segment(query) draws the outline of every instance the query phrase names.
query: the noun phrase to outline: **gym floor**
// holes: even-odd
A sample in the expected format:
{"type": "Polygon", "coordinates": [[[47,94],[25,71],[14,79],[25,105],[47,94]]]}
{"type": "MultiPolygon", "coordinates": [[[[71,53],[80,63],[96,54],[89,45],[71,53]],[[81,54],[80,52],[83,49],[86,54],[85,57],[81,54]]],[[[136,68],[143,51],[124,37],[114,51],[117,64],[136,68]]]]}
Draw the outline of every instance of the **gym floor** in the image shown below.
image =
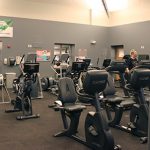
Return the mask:
{"type": "MultiPolygon", "coordinates": [[[[73,140],[66,137],[59,137],[57,138],[53,137],[54,134],[62,130],[62,121],[60,117],[60,113],[56,112],[52,109],[48,108],[48,105],[53,103],[56,98],[55,96],[51,95],[47,92],[44,92],[44,98],[42,99],[33,100],[33,109],[34,113],[38,113],[40,114],[40,118],[36,119],[31,119],[22,121],[18,121],[14,118],[21,113],[12,113],[8,114],[4,113],[5,109],[9,109],[11,107],[10,104],[1,104],[0,107],[0,130],[1,128],[0,135],[0,149],[3,150],[12,150],[10,149],[17,150],[87,150],[89,149],[85,146],[73,140]]],[[[123,150],[144,150],[147,148],[147,144],[140,144],[139,140],[140,139],[132,135],[116,129],[111,129],[116,143],[121,145],[122,149],[123,150]]],[[[84,129],[83,131],[84,123],[84,119],[86,115],[87,112],[92,109],[89,105],[88,108],[82,113],[80,121],[79,130],[80,135],[84,135],[84,129]]],[[[128,122],[128,113],[125,113],[124,117],[123,118],[124,122],[128,122]]],[[[11,93],[11,97],[14,97],[14,94],[11,93]]]]}

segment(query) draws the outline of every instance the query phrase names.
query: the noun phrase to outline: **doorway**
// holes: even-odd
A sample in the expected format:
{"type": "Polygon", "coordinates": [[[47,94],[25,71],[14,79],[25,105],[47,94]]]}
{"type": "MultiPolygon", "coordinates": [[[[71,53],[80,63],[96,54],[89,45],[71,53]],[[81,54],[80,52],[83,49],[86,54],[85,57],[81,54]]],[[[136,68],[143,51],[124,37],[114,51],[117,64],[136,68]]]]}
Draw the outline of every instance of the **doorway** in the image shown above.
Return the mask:
{"type": "MultiPolygon", "coordinates": [[[[124,56],[124,45],[111,45],[111,50],[112,48],[111,53],[111,59],[114,60],[122,60],[124,56]]],[[[120,80],[120,78],[118,74],[115,74],[115,78],[114,76],[115,80],[118,80],[116,81],[120,80]]]]}
{"type": "Polygon", "coordinates": [[[111,52],[111,56],[112,60],[122,60],[124,55],[124,45],[111,45],[111,50],[112,48],[111,52]]]}

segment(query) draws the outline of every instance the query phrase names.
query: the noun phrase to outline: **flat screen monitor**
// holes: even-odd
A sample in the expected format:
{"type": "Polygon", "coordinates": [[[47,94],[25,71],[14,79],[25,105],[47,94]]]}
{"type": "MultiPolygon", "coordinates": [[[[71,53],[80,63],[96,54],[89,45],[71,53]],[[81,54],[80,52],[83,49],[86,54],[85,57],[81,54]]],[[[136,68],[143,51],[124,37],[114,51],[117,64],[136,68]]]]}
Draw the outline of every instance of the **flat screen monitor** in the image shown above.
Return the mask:
{"type": "Polygon", "coordinates": [[[88,59],[83,59],[83,61],[85,64],[85,70],[87,70],[91,62],[91,59],[87,58],[88,59]]]}
{"type": "Polygon", "coordinates": [[[72,71],[75,72],[79,72],[84,71],[86,66],[85,62],[73,62],[72,65],[72,71]]]}
{"type": "Polygon", "coordinates": [[[67,53],[65,53],[60,56],[60,60],[58,61],[62,62],[66,62],[66,64],[69,58],[69,54],[67,53]]]}
{"type": "Polygon", "coordinates": [[[149,60],[149,55],[145,54],[142,55],[141,53],[139,56],[138,54],[138,61],[147,60],[149,60]]]}
{"type": "Polygon", "coordinates": [[[24,63],[24,70],[23,68],[24,73],[30,73],[28,74],[38,73],[39,71],[39,63],[24,63]]]}
{"type": "Polygon", "coordinates": [[[105,67],[105,68],[109,66],[111,62],[111,59],[104,59],[103,63],[103,67],[105,67]]]}
{"type": "Polygon", "coordinates": [[[127,67],[125,61],[121,60],[123,61],[113,61],[109,64],[111,65],[107,67],[108,69],[108,71],[116,71],[124,73],[127,67]]]}

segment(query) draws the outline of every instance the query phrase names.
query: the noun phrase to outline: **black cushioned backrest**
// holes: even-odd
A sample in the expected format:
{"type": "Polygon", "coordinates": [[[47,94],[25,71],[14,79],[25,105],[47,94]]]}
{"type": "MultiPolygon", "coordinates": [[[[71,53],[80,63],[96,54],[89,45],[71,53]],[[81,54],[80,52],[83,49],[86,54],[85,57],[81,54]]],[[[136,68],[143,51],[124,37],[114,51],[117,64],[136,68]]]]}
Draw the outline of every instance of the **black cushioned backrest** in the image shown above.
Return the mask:
{"type": "Polygon", "coordinates": [[[59,98],[62,102],[63,104],[68,103],[75,103],[75,102],[77,99],[77,95],[75,89],[74,84],[71,78],[65,77],[63,78],[61,78],[58,83],[59,93],[59,98]]]}
{"type": "Polygon", "coordinates": [[[150,85],[150,69],[134,69],[132,73],[131,74],[130,83],[133,88],[137,89],[145,87],[150,85]]]}
{"type": "Polygon", "coordinates": [[[142,62],[141,60],[136,68],[146,68],[150,69],[150,60],[144,60],[146,61],[143,60],[142,62]]]}
{"type": "Polygon", "coordinates": [[[102,70],[91,70],[87,72],[85,76],[85,78],[83,84],[83,88],[85,92],[86,93],[90,95],[95,95],[93,94],[98,93],[102,91],[106,88],[108,73],[106,71],[102,70]]]}
{"type": "Polygon", "coordinates": [[[103,93],[104,93],[105,96],[110,96],[115,95],[116,91],[113,79],[113,78],[108,72],[108,78],[107,82],[108,80],[107,85],[103,93]]]}
{"type": "Polygon", "coordinates": [[[110,67],[109,65],[106,69],[108,72],[113,71],[118,71],[124,73],[127,66],[126,65],[125,61],[124,60],[122,61],[112,61],[110,65],[110,67]]]}

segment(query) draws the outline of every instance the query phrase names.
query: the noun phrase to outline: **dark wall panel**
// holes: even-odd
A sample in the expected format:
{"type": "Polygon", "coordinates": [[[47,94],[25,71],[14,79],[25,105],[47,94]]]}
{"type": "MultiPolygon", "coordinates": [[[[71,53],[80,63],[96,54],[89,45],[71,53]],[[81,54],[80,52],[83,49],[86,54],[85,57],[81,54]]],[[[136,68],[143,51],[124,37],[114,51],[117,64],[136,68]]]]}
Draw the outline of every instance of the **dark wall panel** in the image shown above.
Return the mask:
{"type": "MultiPolygon", "coordinates": [[[[150,45],[149,43],[150,35],[149,33],[150,21],[140,22],[142,23],[136,23],[124,25],[113,27],[104,27],[87,25],[79,24],[67,23],[51,21],[36,20],[32,19],[14,18],[12,16],[14,31],[14,38],[0,38],[3,42],[3,49],[2,54],[3,58],[7,58],[11,56],[15,57],[15,56],[19,55],[21,56],[30,52],[34,52],[36,48],[28,48],[28,44],[37,45],[41,46],[44,49],[51,49],[53,59],[53,53],[54,43],[68,43],[75,44],[75,48],[73,51],[73,56],[77,56],[78,49],[88,49],[88,57],[92,58],[93,65],[97,65],[96,64],[98,57],[101,65],[105,57],[106,58],[111,58],[111,45],[124,45],[125,55],[129,53],[130,49],[135,48],[139,54],[150,54],[150,45]],[[95,40],[97,44],[93,45],[90,42],[91,40],[95,40]],[[7,48],[7,44],[11,46],[11,48],[7,48]],[[144,46],[144,49],[141,49],[141,46],[144,46]]],[[[53,72],[50,67],[50,62],[40,62],[40,70],[41,76],[52,76],[53,72]]],[[[1,70],[2,73],[11,72],[19,72],[17,66],[13,67],[3,66],[1,70]]],[[[0,18],[6,18],[5,16],[0,18]]]]}
{"type": "Polygon", "coordinates": [[[137,50],[139,54],[149,54],[150,52],[150,33],[149,35],[150,29],[150,21],[146,21],[144,22],[136,23],[124,25],[113,27],[109,27],[108,30],[108,39],[109,43],[108,44],[110,49],[111,44],[112,45],[124,45],[125,54],[128,54],[130,51],[130,49],[135,49],[137,50]],[[140,47],[143,46],[144,46],[144,49],[140,47]]]}
{"type": "MultiPolygon", "coordinates": [[[[107,27],[92,26],[88,25],[77,24],[58,22],[29,19],[17,18],[12,18],[13,22],[14,32],[14,37],[12,38],[0,38],[3,42],[3,49],[2,54],[3,58],[8,58],[9,56],[13,56],[26,54],[29,52],[35,51],[35,49],[33,48],[28,48],[28,44],[34,44],[38,43],[43,49],[51,49],[53,55],[53,51],[54,43],[68,43],[75,44],[75,49],[73,52],[74,57],[77,53],[78,49],[83,48],[88,50],[88,57],[92,57],[92,62],[95,66],[98,56],[102,62],[104,58],[107,54],[107,46],[108,40],[107,42],[108,36],[107,27]],[[91,45],[90,42],[92,40],[97,40],[96,45],[91,45]],[[6,45],[10,45],[11,47],[9,50],[6,46],[6,45]]],[[[41,62],[40,65],[40,72],[42,76],[49,75],[53,72],[51,71],[50,66],[50,62],[41,62]]],[[[17,71],[17,67],[12,67],[4,66],[3,69],[3,73],[8,72],[19,72],[17,71]]]]}

